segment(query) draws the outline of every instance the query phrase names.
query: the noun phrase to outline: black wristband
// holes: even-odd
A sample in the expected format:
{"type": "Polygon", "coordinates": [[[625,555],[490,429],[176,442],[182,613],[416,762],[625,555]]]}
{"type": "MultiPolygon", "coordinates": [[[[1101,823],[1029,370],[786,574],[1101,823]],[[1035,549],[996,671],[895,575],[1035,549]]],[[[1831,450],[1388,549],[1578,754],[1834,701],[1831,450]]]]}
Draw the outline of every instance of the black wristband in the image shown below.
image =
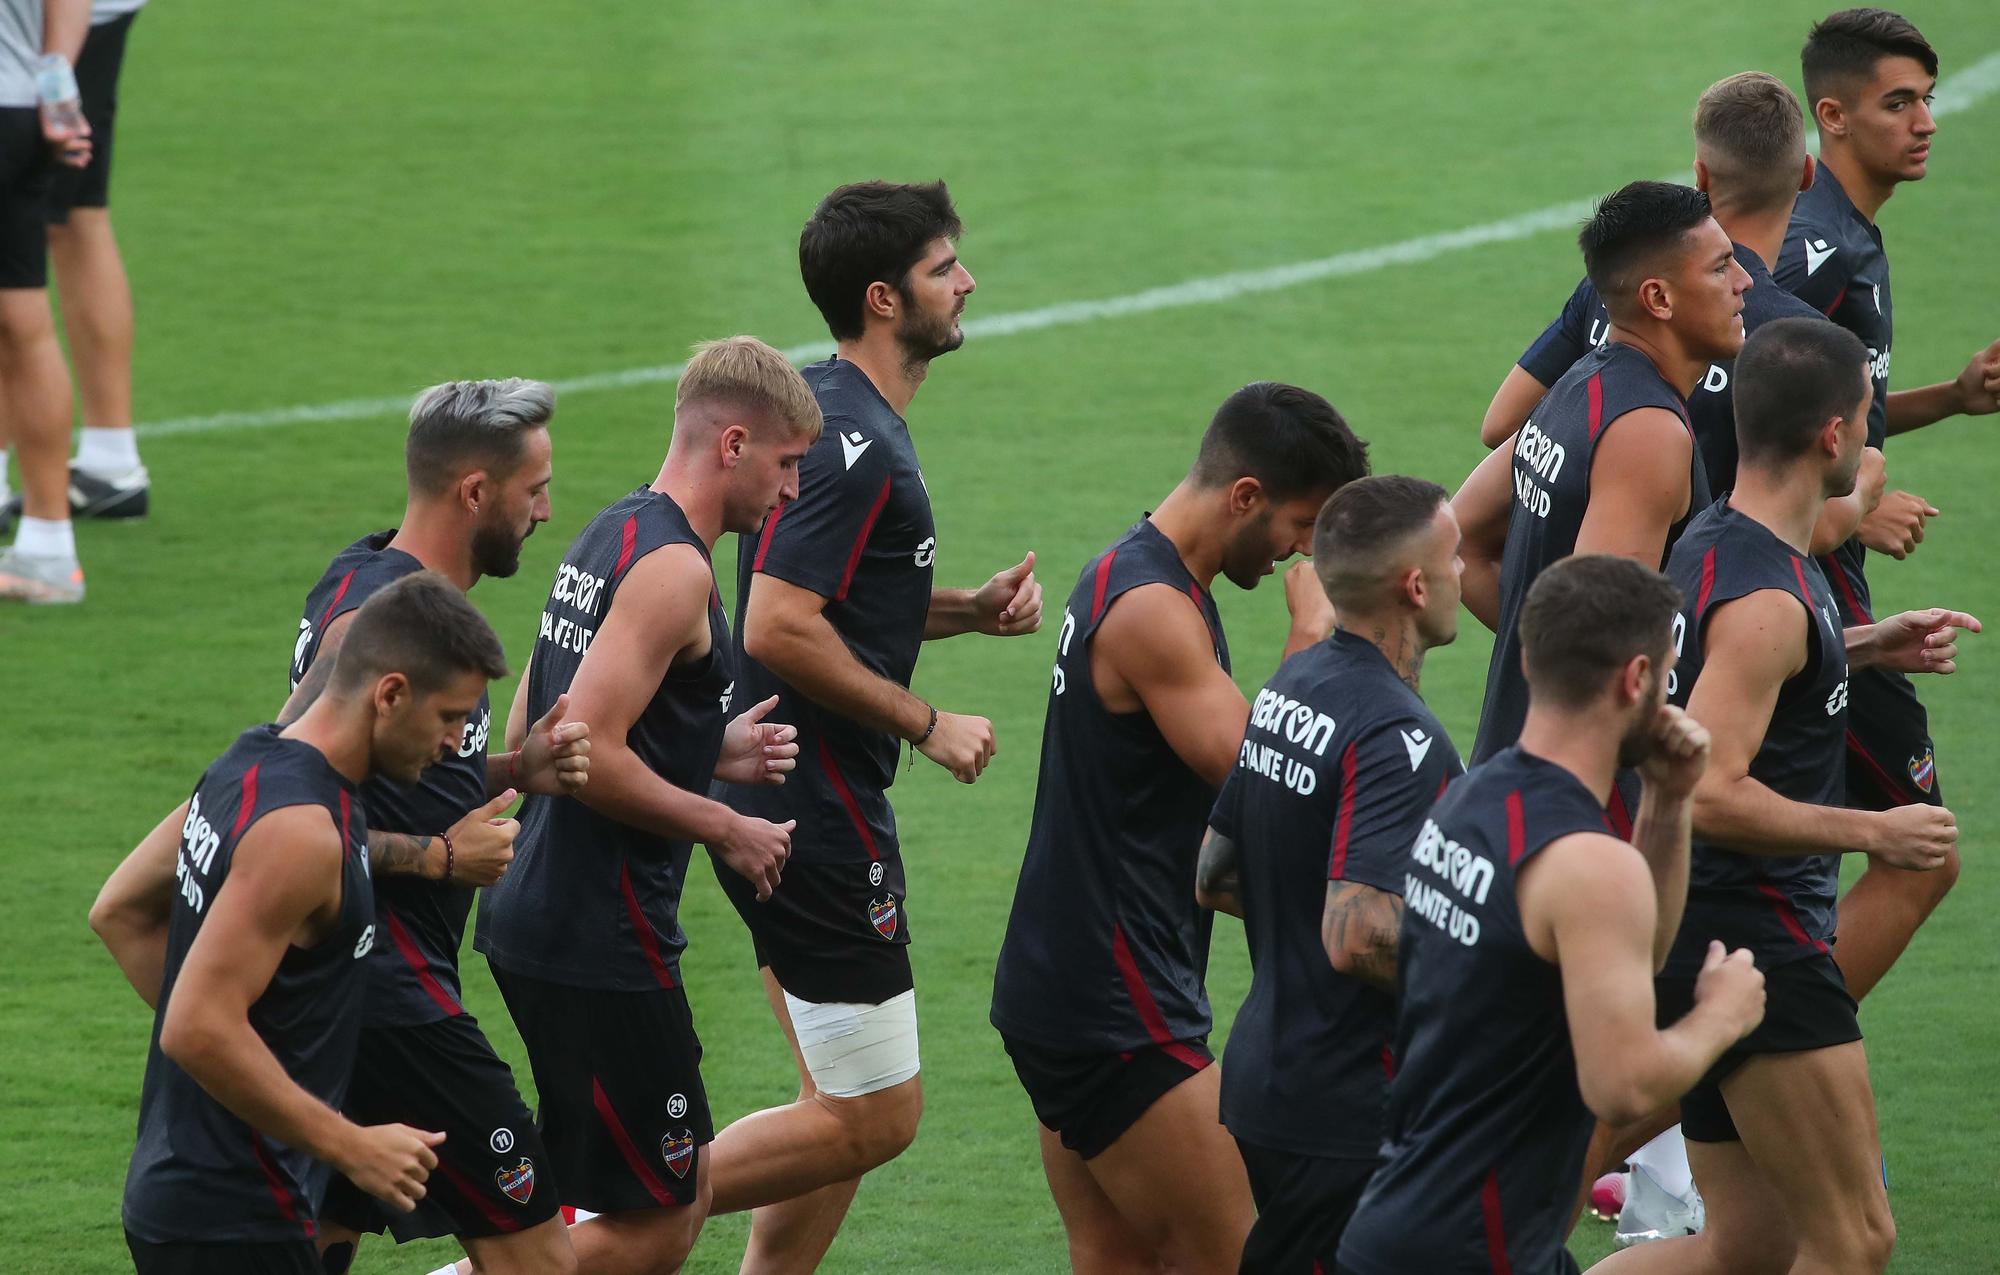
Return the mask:
{"type": "Polygon", "coordinates": [[[439,834],[445,846],[445,865],[442,880],[449,883],[453,876],[455,865],[455,850],[450,832],[444,832],[439,834]]]}
{"type": "Polygon", "coordinates": [[[913,745],[919,745],[929,739],[935,731],[939,718],[939,713],[935,706],[929,706],[929,722],[924,732],[913,741],[913,745]]]}

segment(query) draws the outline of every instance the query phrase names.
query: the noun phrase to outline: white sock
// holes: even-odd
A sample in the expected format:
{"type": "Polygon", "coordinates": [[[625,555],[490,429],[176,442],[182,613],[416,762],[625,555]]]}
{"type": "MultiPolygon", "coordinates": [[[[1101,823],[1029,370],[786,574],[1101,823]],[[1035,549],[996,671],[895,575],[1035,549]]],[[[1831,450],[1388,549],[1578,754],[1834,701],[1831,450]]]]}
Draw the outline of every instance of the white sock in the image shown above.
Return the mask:
{"type": "Polygon", "coordinates": [[[107,428],[85,426],[81,431],[76,460],[78,466],[99,477],[114,478],[125,474],[140,464],[135,432],[131,427],[107,428]]]}
{"type": "Polygon", "coordinates": [[[0,495],[9,491],[8,480],[8,470],[9,448],[0,447],[0,495]]]}
{"type": "Polygon", "coordinates": [[[72,525],[69,520],[51,520],[24,516],[20,519],[14,546],[15,550],[25,555],[74,559],[76,555],[72,525]]]}
{"type": "Polygon", "coordinates": [[[452,1263],[429,1273],[429,1275],[456,1275],[456,1263],[452,1263]]]}
{"type": "Polygon", "coordinates": [[[1675,1125],[1648,1143],[1632,1156],[1630,1162],[1634,1168],[1643,1168],[1663,1189],[1684,1200],[1688,1199],[1693,1185],[1684,1139],[1679,1125],[1675,1125]]]}

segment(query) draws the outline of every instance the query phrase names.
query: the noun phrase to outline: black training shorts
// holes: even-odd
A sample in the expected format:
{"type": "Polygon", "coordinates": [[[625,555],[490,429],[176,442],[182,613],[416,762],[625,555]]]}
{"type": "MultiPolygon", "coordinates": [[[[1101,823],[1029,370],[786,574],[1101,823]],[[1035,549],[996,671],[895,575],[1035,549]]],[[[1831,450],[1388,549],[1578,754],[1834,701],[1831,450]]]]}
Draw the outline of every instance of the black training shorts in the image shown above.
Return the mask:
{"type": "Polygon", "coordinates": [[[630,992],[570,987],[512,973],[495,966],[492,971],[529,1054],[540,1101],[541,1133],[564,1203],[602,1213],[691,1205],[695,1198],[701,1149],[713,1140],[713,1127],[699,1068],[702,1053],[683,988],[630,992]]]}
{"type": "Polygon", "coordinates": [[[53,150],[43,136],[38,109],[31,107],[0,107],[0,289],[43,289],[47,282],[47,204],[52,171],[56,166],[53,150]]]}
{"type": "Polygon", "coordinates": [[[710,855],[717,878],[750,931],[758,965],[769,967],[781,987],[796,998],[813,1003],[879,1004],[913,988],[904,877],[900,860],[867,860],[843,863],[789,863],[784,867],[780,883],[770,900],[759,902],[753,885],[716,856],[710,855]]]}
{"type": "Polygon", "coordinates": [[[1047,1049],[1002,1033],[1003,1044],[1041,1124],[1059,1135],[1062,1145],[1088,1161],[1110,1147],[1164,1095],[1208,1066],[1214,1060],[1204,1037],[1112,1053],[1071,1053],[1047,1049]]]}
{"type": "Polygon", "coordinates": [[[1241,1258],[1240,1275],[1303,1275],[1316,1271],[1333,1272],[1340,1241],[1364,1188],[1381,1161],[1377,1158],[1338,1158],[1304,1155],[1256,1145],[1237,1138],[1238,1143],[1258,1213],[1241,1258]]]}
{"type": "Polygon", "coordinates": [[[517,1089],[511,1071],[496,1055],[471,1014],[462,1014],[416,1026],[365,1026],[361,1032],[354,1073],[342,1113],[359,1125],[398,1123],[448,1136],[436,1150],[440,1162],[428,1179],[426,1195],[411,1213],[397,1213],[336,1174],[330,1182],[321,1217],[356,1231],[378,1233],[386,1229],[400,1242],[440,1236],[485,1237],[517,1232],[555,1217],[562,1202],[542,1138],[517,1089]]]}
{"type": "MultiPolygon", "coordinates": [[[[1817,953],[1809,958],[1787,962],[1766,971],[1766,1014],[1758,1027],[1724,1054],[1681,1101],[1681,1120],[1684,1136],[1693,1142],[1735,1142],[1741,1139],[1721,1093],[1721,1082],[1752,1057],[1833,1047],[1862,1039],[1856,1004],[1833,957],[1817,953]]],[[[1680,1019],[1693,1007],[1695,979],[1662,977],[1656,981],[1658,1023],[1664,1027],[1680,1019]]]]}
{"type": "Polygon", "coordinates": [[[1846,775],[1848,806],[1859,809],[1880,810],[1911,804],[1943,805],[1927,714],[1908,676],[1871,667],[1852,674],[1849,681],[1846,775]]]}
{"type": "Polygon", "coordinates": [[[127,1231],[127,1244],[138,1275],[322,1275],[322,1264],[310,1239],[260,1243],[152,1243],[136,1238],[127,1231]]]}

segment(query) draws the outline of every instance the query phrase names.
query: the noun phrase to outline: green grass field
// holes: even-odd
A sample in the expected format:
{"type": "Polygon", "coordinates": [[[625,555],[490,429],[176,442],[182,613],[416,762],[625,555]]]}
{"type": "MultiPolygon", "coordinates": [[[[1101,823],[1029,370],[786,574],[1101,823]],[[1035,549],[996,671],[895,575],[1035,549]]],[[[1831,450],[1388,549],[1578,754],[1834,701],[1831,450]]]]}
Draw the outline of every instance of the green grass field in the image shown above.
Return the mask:
{"type": "MultiPolygon", "coordinates": [[[[139,412],[148,421],[406,394],[447,377],[522,375],[558,379],[677,362],[693,340],[747,330],[786,347],[825,338],[796,278],[797,227],[826,189],[857,177],[949,178],[967,227],[961,254],[980,282],[968,318],[1131,294],[1201,276],[1282,265],[1498,221],[1684,164],[1693,99],[1713,79],[1752,67],[1796,78],[1796,48],[1819,6],[1549,4],[1518,14],[1468,0],[1391,7],[1305,3],[1032,5],[529,3],[356,3],[333,6],[158,4],[138,21],[124,85],[115,210],[140,305],[139,412]]],[[[81,528],[91,598],[83,608],[0,613],[0,954],[0,1272],[128,1270],[118,1218],[149,1021],[84,923],[99,881],[238,730],[280,704],[299,601],[333,550],[401,510],[401,420],[384,411],[358,418],[144,438],[157,511],[145,525],[81,528]]],[[[1290,379],[1327,393],[1372,443],[1376,467],[1456,483],[1477,458],[1476,425],[1495,383],[1580,273],[1571,238],[1555,229],[1261,294],[974,340],[937,367],[910,414],[939,514],[939,583],[973,583],[1035,548],[1053,602],[1085,561],[1176,482],[1215,403],[1248,379],[1290,379]]],[[[1028,641],[961,638],[928,651],[917,688],[947,708],[992,716],[1002,749],[974,789],[922,765],[898,785],[923,1012],[928,1111],[915,1148],[868,1179],[827,1271],[1052,1271],[1063,1266],[1062,1233],[1039,1172],[1027,1103],[985,1018],[990,979],[1029,814],[1055,625],[1028,641]]],[[[1958,678],[1927,688],[1947,787],[1965,832],[1962,883],[1864,1013],[1901,1235],[1898,1271],[1991,1272],[2000,1243],[1990,1145],[2000,1118],[1994,946],[1979,931],[2000,904],[1991,864],[1996,747],[1981,721],[2000,693],[2000,650],[1973,642],[1958,678]]],[[[1943,380],[2000,330],[1990,232],[2000,188],[2000,99],[1946,119],[1930,177],[1885,210],[1902,317],[1896,384],[1943,380]]],[[[556,420],[555,521],[530,543],[520,575],[475,591],[520,664],[559,552],[592,511],[654,473],[668,434],[670,385],[565,395],[556,420]]],[[[1998,619],[1995,423],[1959,421],[1894,442],[1890,477],[1943,508],[1918,556],[1875,573],[1884,605],[1947,603],[1998,619]]],[[[759,992],[743,930],[703,870],[686,898],[687,968],[718,1123],[792,1094],[792,1066],[759,992]]],[[[1273,668],[1284,621],[1278,588],[1221,597],[1242,685],[1253,690],[1273,668]]],[[[1425,691],[1463,747],[1469,746],[1488,645],[1470,630],[1431,662],[1425,691]]],[[[1953,71],[2000,49],[1986,3],[1940,0],[1911,10],[1953,71]]],[[[1219,928],[1211,987],[1221,1031],[1248,980],[1239,929],[1219,928]]],[[[518,1045],[480,960],[468,951],[467,998],[527,1083],[518,1045]]],[[[360,1273],[430,1270],[453,1246],[364,1247],[360,1273]]],[[[689,1269],[735,1271],[745,1225],[711,1220],[689,1269]]],[[[1578,1255],[1601,1253],[1609,1228],[1585,1226],[1578,1255]]]]}

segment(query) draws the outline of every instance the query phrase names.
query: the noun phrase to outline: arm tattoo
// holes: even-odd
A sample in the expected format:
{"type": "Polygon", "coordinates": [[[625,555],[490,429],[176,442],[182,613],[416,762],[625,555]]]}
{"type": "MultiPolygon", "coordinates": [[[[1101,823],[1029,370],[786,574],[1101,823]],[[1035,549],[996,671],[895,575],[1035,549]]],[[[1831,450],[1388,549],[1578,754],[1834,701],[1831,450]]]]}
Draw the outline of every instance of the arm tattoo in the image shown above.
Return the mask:
{"type": "Polygon", "coordinates": [[[1202,895],[1220,902],[1227,902],[1240,909],[1240,885],[1238,851],[1234,841],[1211,828],[1206,833],[1199,852],[1197,868],[1197,886],[1202,895]]]}
{"type": "Polygon", "coordinates": [[[1329,954],[1345,953],[1350,974],[1384,991],[1396,991],[1399,934],[1405,903],[1399,895],[1355,882],[1335,880],[1329,883],[1322,926],[1323,940],[1329,954]]]}
{"type": "Polygon", "coordinates": [[[322,650],[283,706],[277,719],[278,726],[288,726],[298,720],[319,697],[330,680],[336,661],[332,652],[322,650]]]}
{"type": "Polygon", "coordinates": [[[423,876],[426,859],[435,837],[371,830],[369,834],[369,850],[371,871],[375,876],[386,875],[423,876]]]}

